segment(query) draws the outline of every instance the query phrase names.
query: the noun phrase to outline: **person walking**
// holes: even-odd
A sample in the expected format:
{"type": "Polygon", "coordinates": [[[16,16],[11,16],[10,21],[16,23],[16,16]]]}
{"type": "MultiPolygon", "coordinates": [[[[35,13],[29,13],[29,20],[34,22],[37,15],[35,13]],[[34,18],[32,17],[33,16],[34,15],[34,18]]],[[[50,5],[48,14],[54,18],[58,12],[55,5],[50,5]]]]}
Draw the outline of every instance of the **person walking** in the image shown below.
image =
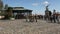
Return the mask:
{"type": "Polygon", "coordinates": [[[56,19],[59,24],[59,15],[60,14],[56,13],[56,19]]]}
{"type": "Polygon", "coordinates": [[[56,22],[56,10],[53,10],[53,20],[55,24],[56,22]]]}
{"type": "Polygon", "coordinates": [[[35,14],[35,19],[37,23],[37,14],[35,14]]]}

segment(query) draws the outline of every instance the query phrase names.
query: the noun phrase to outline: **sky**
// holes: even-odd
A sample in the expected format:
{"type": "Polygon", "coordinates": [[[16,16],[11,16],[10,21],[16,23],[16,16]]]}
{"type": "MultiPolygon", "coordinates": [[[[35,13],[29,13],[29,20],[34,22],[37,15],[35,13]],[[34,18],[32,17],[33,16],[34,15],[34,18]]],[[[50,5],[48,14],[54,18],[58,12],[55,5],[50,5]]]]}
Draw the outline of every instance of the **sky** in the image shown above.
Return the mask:
{"type": "Polygon", "coordinates": [[[33,12],[31,13],[36,14],[40,14],[44,15],[46,5],[49,5],[49,10],[53,12],[54,9],[59,12],[60,10],[60,0],[2,0],[5,6],[5,4],[8,4],[9,6],[16,7],[24,7],[24,8],[33,10],[33,12]]]}

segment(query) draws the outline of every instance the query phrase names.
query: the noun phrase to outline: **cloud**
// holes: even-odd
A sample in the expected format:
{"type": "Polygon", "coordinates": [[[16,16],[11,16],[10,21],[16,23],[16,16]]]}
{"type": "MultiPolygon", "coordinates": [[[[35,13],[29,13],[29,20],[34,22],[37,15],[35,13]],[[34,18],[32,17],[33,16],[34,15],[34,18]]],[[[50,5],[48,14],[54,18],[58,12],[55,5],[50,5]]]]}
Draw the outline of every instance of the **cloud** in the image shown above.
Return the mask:
{"type": "Polygon", "coordinates": [[[32,3],[32,6],[38,6],[40,4],[38,3],[32,3]]]}
{"type": "Polygon", "coordinates": [[[50,3],[48,1],[44,1],[43,3],[44,5],[48,5],[50,3]]]}

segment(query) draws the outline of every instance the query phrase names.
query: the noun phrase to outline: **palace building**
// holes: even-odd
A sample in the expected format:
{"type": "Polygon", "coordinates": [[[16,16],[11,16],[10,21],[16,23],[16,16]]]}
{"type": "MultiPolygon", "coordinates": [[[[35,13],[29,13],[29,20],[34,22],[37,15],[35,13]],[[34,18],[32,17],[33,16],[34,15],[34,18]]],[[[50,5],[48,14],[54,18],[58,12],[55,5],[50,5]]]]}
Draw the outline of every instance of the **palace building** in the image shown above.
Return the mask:
{"type": "Polygon", "coordinates": [[[25,16],[32,14],[32,10],[24,8],[25,7],[9,7],[7,3],[3,8],[3,2],[0,0],[0,19],[2,15],[3,17],[4,15],[4,19],[8,19],[12,17],[13,17],[17,19],[23,19],[27,17],[25,16]]]}

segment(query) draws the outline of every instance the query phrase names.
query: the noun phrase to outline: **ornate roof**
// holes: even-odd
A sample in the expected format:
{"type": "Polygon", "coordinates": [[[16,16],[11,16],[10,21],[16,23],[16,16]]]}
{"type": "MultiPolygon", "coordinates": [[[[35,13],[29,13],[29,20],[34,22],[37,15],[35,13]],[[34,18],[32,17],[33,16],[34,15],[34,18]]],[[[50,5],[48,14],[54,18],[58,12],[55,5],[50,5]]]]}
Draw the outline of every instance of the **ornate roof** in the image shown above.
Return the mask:
{"type": "MultiPolygon", "coordinates": [[[[30,9],[27,9],[23,7],[12,7],[13,8],[13,10],[30,10],[30,9]]],[[[31,11],[33,11],[31,10],[31,11]]]]}

